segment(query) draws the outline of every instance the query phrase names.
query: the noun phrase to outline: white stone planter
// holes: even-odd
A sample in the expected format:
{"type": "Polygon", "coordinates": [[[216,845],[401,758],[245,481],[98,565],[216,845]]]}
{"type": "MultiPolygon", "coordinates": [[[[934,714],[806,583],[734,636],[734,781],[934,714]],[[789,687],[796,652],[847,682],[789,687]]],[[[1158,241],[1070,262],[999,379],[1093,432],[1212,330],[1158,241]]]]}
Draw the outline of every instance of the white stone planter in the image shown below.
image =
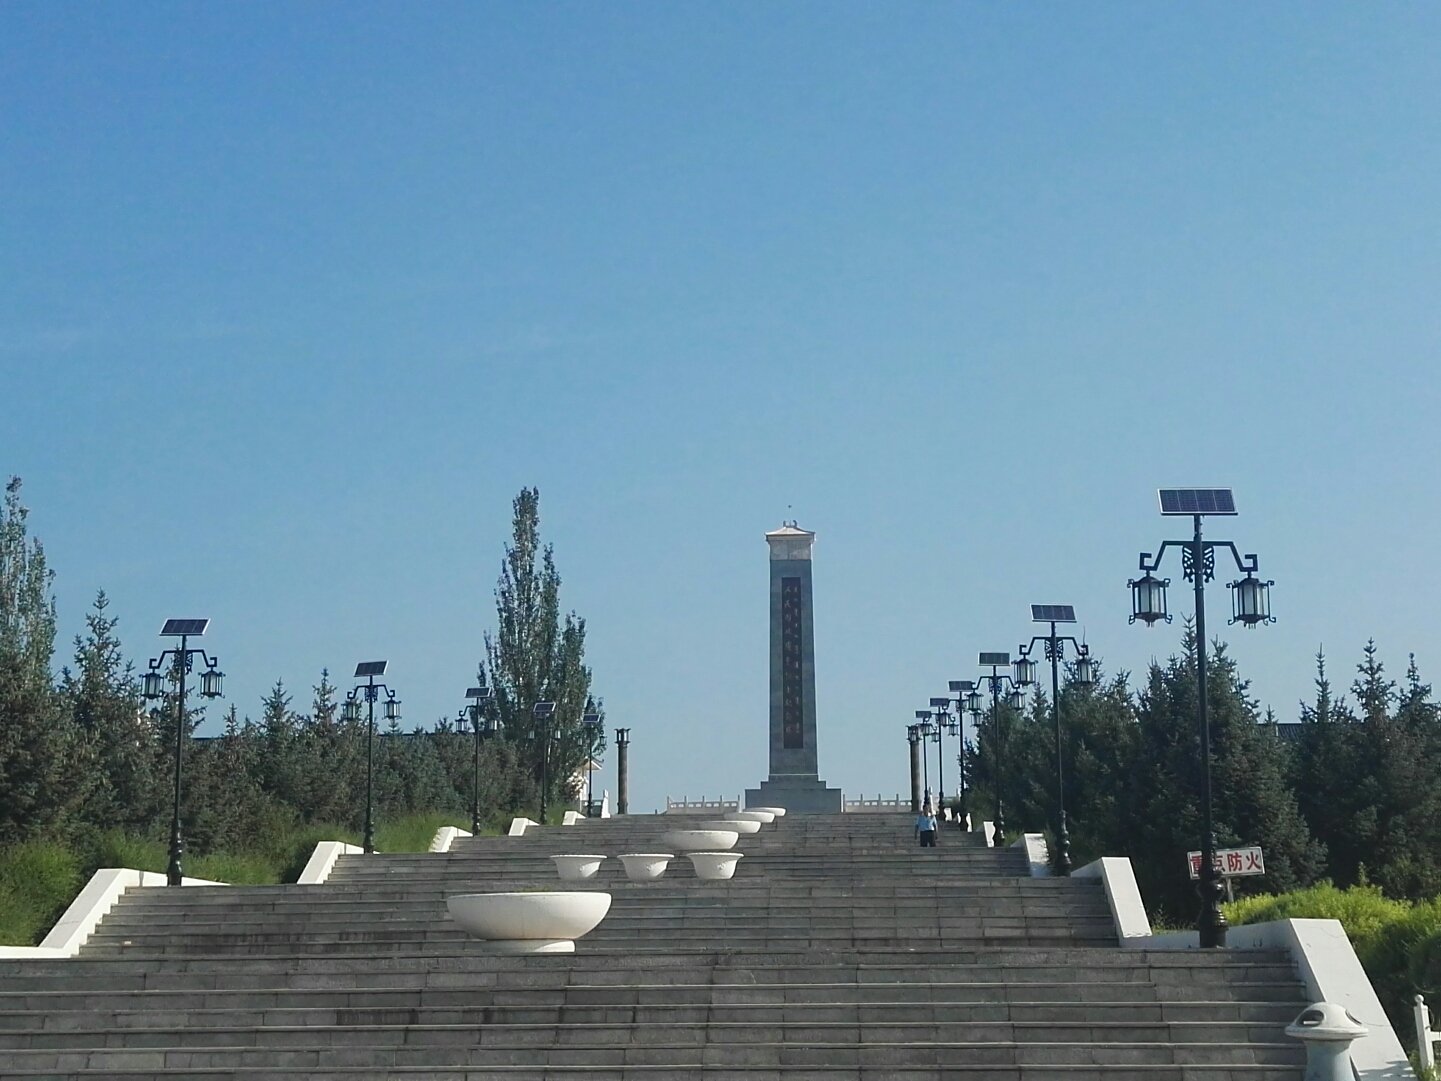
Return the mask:
{"type": "Polygon", "coordinates": [[[663,843],[679,852],[704,851],[717,851],[734,848],[739,836],[736,830],[677,830],[665,832],[661,839],[663,843]]]}
{"type": "Polygon", "coordinates": [[[687,855],[695,870],[697,877],[703,880],[725,880],[733,877],[737,863],[744,854],[735,852],[689,852],[687,855]]]}
{"type": "Polygon", "coordinates": [[[670,861],[676,857],[670,853],[627,853],[619,856],[628,878],[633,881],[642,881],[658,879],[664,874],[670,861]]]}
{"type": "Polygon", "coordinates": [[[577,881],[591,878],[596,875],[606,856],[594,854],[557,854],[550,857],[554,863],[561,879],[565,881],[577,881]]]}
{"type": "Polygon", "coordinates": [[[756,821],[733,819],[705,821],[698,823],[698,828],[705,830],[712,830],[733,831],[743,835],[748,835],[758,833],[762,824],[756,821]]]}
{"type": "Polygon", "coordinates": [[[731,812],[726,818],[739,821],[752,821],[764,824],[769,824],[774,822],[776,816],[771,811],[750,810],[731,812]]]}
{"type": "Polygon", "coordinates": [[[786,808],[782,807],[764,806],[766,807],[751,807],[746,810],[768,812],[777,817],[784,817],[786,813],[786,808]]]}
{"type": "Polygon", "coordinates": [[[591,931],[606,916],[611,904],[611,894],[604,892],[568,891],[546,891],[526,893],[458,894],[447,899],[447,908],[452,918],[469,933],[484,941],[487,951],[498,953],[574,953],[574,940],[591,931]]]}

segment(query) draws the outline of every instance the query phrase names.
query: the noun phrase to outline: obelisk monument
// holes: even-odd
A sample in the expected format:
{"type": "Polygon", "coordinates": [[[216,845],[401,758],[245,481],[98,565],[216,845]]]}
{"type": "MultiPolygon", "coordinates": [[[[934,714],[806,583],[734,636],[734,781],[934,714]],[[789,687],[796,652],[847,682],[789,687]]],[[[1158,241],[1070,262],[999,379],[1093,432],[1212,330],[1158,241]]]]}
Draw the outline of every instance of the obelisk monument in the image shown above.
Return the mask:
{"type": "Polygon", "coordinates": [[[767,534],[770,562],[770,637],[769,776],[758,788],[746,790],[747,806],[781,805],[793,813],[841,813],[844,803],[841,790],[827,787],[818,775],[812,580],[812,547],[816,535],[790,522],[767,534]]]}

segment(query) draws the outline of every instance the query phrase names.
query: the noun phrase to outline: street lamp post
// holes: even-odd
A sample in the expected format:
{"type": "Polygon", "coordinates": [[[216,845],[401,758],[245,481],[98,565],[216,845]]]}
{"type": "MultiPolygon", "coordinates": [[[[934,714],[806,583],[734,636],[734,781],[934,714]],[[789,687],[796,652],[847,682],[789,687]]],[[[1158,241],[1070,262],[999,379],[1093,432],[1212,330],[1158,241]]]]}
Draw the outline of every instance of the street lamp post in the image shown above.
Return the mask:
{"type": "Polygon", "coordinates": [[[142,695],[149,701],[163,698],[164,679],[160,670],[168,657],[171,661],[171,678],[177,682],[176,726],[174,752],[173,809],[166,885],[181,886],[183,881],[182,865],[183,847],[180,814],[182,779],[183,745],[186,727],[185,719],[186,675],[192,670],[194,658],[198,655],[207,666],[201,674],[201,695],[212,699],[221,695],[224,674],[217,669],[218,659],[209,657],[203,649],[191,649],[188,645],[189,638],[203,636],[208,626],[209,619],[167,619],[160,632],[161,636],[180,637],[179,648],[165,650],[157,657],[149,660],[149,669],[143,677],[142,695]]]}
{"type": "Polygon", "coordinates": [[[480,812],[479,789],[481,745],[484,738],[494,735],[498,724],[493,717],[487,715],[486,706],[493,698],[493,692],[487,685],[483,671],[479,678],[479,685],[468,689],[465,696],[471,704],[462,708],[459,718],[463,732],[467,716],[473,729],[473,761],[471,829],[473,835],[478,835],[480,830],[480,812]]]}
{"type": "Polygon", "coordinates": [[[1056,869],[1061,876],[1070,876],[1072,866],[1064,790],[1064,760],[1060,705],[1059,669],[1064,643],[1070,642],[1078,655],[1073,678],[1077,684],[1089,686],[1094,680],[1088,647],[1071,636],[1059,636],[1056,629],[1059,622],[1075,623],[1074,606],[1066,605],[1032,605],[1033,622],[1049,623],[1050,633],[1044,636],[1033,636],[1030,643],[1019,646],[1019,658],[1014,665],[1018,680],[1022,674],[1034,681],[1034,662],[1030,661],[1030,655],[1038,642],[1045,643],[1045,657],[1050,661],[1052,680],[1052,700],[1055,735],[1057,808],[1057,849],[1056,869]],[[1022,664],[1030,664],[1029,668],[1022,671],[1022,664]]]}
{"type": "Polygon", "coordinates": [[[594,802],[593,797],[593,775],[595,766],[594,757],[599,740],[602,720],[592,698],[587,696],[585,711],[582,717],[582,726],[587,735],[587,785],[586,818],[593,817],[594,802]]]}
{"type": "Polygon", "coordinates": [[[1020,709],[1024,703],[1023,691],[1010,674],[1002,674],[999,669],[1011,666],[1009,652],[980,652],[979,657],[979,666],[992,668],[990,674],[981,677],[988,681],[992,702],[993,737],[996,748],[995,789],[995,815],[993,839],[993,846],[999,848],[1005,846],[1004,807],[1003,795],[1005,758],[1005,735],[1000,712],[1000,698],[1002,689],[1009,683],[1014,686],[1007,696],[1007,705],[1015,709],[1020,709]]]}
{"type": "Polygon", "coordinates": [[[385,675],[388,661],[358,662],[353,678],[367,680],[347,693],[342,715],[348,723],[359,722],[361,699],[366,703],[367,738],[366,805],[363,839],[363,853],[374,854],[373,775],[373,752],[375,729],[374,706],[380,691],[385,691],[387,697],[383,707],[385,720],[395,722],[400,720],[400,702],[395,695],[395,691],[382,682],[377,682],[376,677],[385,675]]]}
{"type": "Polygon", "coordinates": [[[1253,552],[1243,556],[1232,541],[1203,540],[1202,519],[1208,515],[1233,516],[1237,514],[1231,489],[1161,489],[1158,493],[1162,516],[1190,516],[1193,520],[1192,540],[1165,540],[1155,554],[1140,552],[1139,565],[1143,577],[1127,582],[1132,594],[1132,624],[1138,619],[1150,626],[1161,620],[1171,622],[1165,598],[1169,580],[1153,577],[1169,547],[1180,549],[1184,579],[1193,582],[1196,620],[1195,638],[1198,692],[1198,722],[1203,773],[1203,835],[1199,880],[1203,904],[1197,925],[1201,948],[1225,947],[1227,922],[1219,904],[1225,888],[1215,867],[1216,840],[1213,821],[1204,594],[1204,583],[1214,579],[1216,548],[1226,549],[1245,577],[1229,584],[1233,592],[1233,623],[1239,622],[1248,628],[1276,621],[1270,612],[1269,587],[1275,583],[1257,578],[1258,558],[1253,552]]]}
{"type": "Polygon", "coordinates": [[[547,816],[548,784],[548,768],[550,736],[550,720],[554,713],[556,705],[555,701],[545,700],[535,703],[532,713],[537,725],[536,734],[539,741],[541,772],[540,807],[541,824],[545,825],[547,816]]]}
{"type": "Polygon", "coordinates": [[[928,752],[925,745],[934,730],[930,710],[916,710],[914,714],[916,721],[914,728],[920,741],[920,745],[924,785],[924,802],[929,802],[931,797],[928,769],[928,752]]]}
{"type": "Polygon", "coordinates": [[[945,755],[943,738],[945,734],[956,734],[956,724],[949,712],[951,701],[948,697],[932,697],[930,701],[930,715],[933,719],[935,731],[934,737],[938,747],[937,753],[938,763],[938,787],[936,809],[938,817],[943,821],[945,817],[944,772],[944,761],[945,755]]]}
{"type": "Polygon", "coordinates": [[[957,761],[959,780],[959,791],[960,807],[957,820],[963,823],[968,812],[967,769],[964,724],[964,717],[969,707],[970,697],[976,694],[974,682],[969,680],[952,680],[948,682],[949,692],[957,696],[954,700],[956,708],[955,721],[959,742],[957,761]]]}

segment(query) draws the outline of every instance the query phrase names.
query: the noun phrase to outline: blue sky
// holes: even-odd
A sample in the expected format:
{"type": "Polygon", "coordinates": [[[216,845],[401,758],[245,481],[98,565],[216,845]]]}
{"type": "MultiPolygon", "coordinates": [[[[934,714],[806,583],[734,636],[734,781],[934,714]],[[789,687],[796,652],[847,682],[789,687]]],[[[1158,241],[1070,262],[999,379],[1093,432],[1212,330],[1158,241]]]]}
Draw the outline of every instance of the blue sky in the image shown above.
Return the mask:
{"type": "Polygon", "coordinates": [[[1433,5],[1301,5],[425,4],[97,5],[7,2],[0,18],[0,472],[23,476],[33,532],[47,543],[67,642],[97,588],[108,590],[130,653],[149,657],[164,617],[202,615],[243,712],[279,677],[305,701],[322,665],[344,677],[358,660],[387,657],[410,723],[455,713],[478,657],[516,490],[537,484],[567,603],[589,619],[589,657],[612,724],[632,727],[633,807],[753,786],[766,772],[766,531],[792,515],[814,531],[821,773],[853,795],[904,788],[906,720],[950,679],[973,676],[976,654],[1030,637],[1029,603],[1073,603],[1107,668],[1136,670],[1177,648],[1180,630],[1126,625],[1136,554],[1186,530],[1157,516],[1158,485],[1233,486],[1242,514],[1218,525],[1274,577],[1275,627],[1229,634],[1226,591],[1213,587],[1209,612],[1263,701],[1293,719],[1322,643],[1342,684],[1369,635],[1396,676],[1414,650],[1424,677],[1441,678],[1434,557],[1441,264],[1441,14],[1433,5]]]}

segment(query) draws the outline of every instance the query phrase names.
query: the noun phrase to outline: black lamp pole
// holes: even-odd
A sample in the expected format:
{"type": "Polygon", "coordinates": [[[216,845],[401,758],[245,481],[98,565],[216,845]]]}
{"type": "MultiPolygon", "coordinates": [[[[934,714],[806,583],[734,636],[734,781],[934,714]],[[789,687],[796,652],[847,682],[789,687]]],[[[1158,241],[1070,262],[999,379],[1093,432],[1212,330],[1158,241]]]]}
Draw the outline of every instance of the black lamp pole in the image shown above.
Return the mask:
{"type": "Polygon", "coordinates": [[[1275,583],[1257,578],[1258,558],[1253,552],[1242,556],[1233,542],[1203,540],[1202,519],[1205,514],[1235,515],[1234,503],[1230,489],[1164,489],[1159,492],[1162,515],[1193,517],[1193,535],[1190,541],[1166,540],[1154,554],[1142,552],[1138,561],[1143,577],[1127,582],[1132,594],[1132,623],[1139,619],[1149,626],[1161,620],[1171,622],[1166,603],[1166,590],[1170,580],[1153,577],[1169,547],[1181,550],[1183,576],[1194,585],[1198,698],[1198,721],[1203,778],[1203,831],[1199,889],[1203,901],[1197,924],[1201,948],[1225,947],[1228,925],[1219,903],[1225,888],[1215,864],[1216,842],[1213,816],[1208,698],[1204,583],[1214,579],[1216,548],[1228,549],[1236,565],[1246,577],[1229,585],[1233,592],[1233,624],[1239,622],[1249,628],[1276,621],[1270,613],[1269,587],[1275,583]]]}
{"type": "Polygon", "coordinates": [[[602,718],[592,697],[588,695],[581,725],[587,736],[587,783],[586,818],[592,817],[594,805],[593,792],[594,757],[602,734],[602,718]]]}
{"type": "Polygon", "coordinates": [[[493,691],[487,686],[484,673],[480,672],[479,685],[467,689],[466,698],[472,703],[461,711],[462,720],[468,715],[473,728],[473,770],[471,831],[474,836],[480,833],[480,811],[479,788],[481,746],[483,738],[490,733],[484,717],[486,705],[493,699],[493,691]]]}
{"type": "Polygon", "coordinates": [[[183,885],[182,859],[184,852],[180,813],[184,737],[186,733],[186,675],[192,669],[195,656],[200,656],[207,666],[202,675],[202,696],[209,698],[220,697],[224,674],[217,669],[218,659],[210,658],[203,649],[191,649],[188,645],[188,638],[202,636],[208,626],[208,619],[168,619],[160,632],[162,636],[175,636],[181,638],[179,648],[162,651],[158,657],[150,660],[148,670],[143,679],[143,695],[148,701],[162,698],[164,679],[159,672],[167,658],[172,660],[171,677],[177,684],[174,760],[173,808],[167,870],[167,886],[183,885]]]}
{"type": "Polygon", "coordinates": [[[956,820],[964,824],[968,810],[967,771],[964,720],[967,708],[968,696],[975,688],[974,682],[967,680],[953,680],[948,682],[949,692],[957,696],[954,700],[956,708],[955,720],[959,743],[957,758],[959,778],[959,810],[956,820]]]}
{"type": "Polygon", "coordinates": [[[928,752],[926,748],[926,744],[933,729],[930,710],[916,710],[914,714],[917,723],[913,726],[920,740],[920,744],[924,786],[923,804],[930,801],[931,796],[928,771],[928,752]]]}
{"type": "Polygon", "coordinates": [[[395,691],[382,682],[377,682],[376,677],[385,674],[388,661],[358,662],[353,678],[368,680],[348,692],[343,714],[347,721],[353,722],[359,719],[361,697],[366,703],[367,731],[366,806],[363,837],[363,853],[374,854],[373,773],[373,753],[375,730],[374,707],[380,691],[385,691],[387,696],[384,706],[384,716],[388,721],[399,722],[401,702],[395,697],[395,691]]]}
{"type": "Polygon", "coordinates": [[[1055,739],[1057,812],[1056,833],[1058,850],[1054,867],[1060,876],[1070,876],[1072,865],[1064,789],[1064,744],[1062,731],[1059,678],[1059,664],[1063,656],[1064,643],[1070,642],[1077,652],[1077,662],[1074,677],[1075,683],[1088,686],[1093,682],[1088,647],[1071,636],[1062,636],[1057,633],[1057,622],[1074,622],[1074,610],[1069,606],[1048,606],[1032,605],[1034,622],[1049,622],[1050,634],[1043,636],[1033,636],[1030,643],[1019,646],[1018,673],[1022,662],[1032,663],[1029,658],[1037,643],[1044,643],[1045,655],[1050,663],[1052,679],[1052,707],[1055,739]]]}
{"type": "Polygon", "coordinates": [[[549,723],[555,709],[555,701],[538,701],[533,708],[533,717],[539,726],[536,731],[540,744],[541,785],[540,796],[540,817],[542,825],[546,824],[548,796],[549,723]]]}
{"type": "MultiPolygon", "coordinates": [[[[1000,668],[1011,666],[1009,652],[980,652],[979,661],[980,667],[991,667],[990,674],[982,677],[988,680],[992,701],[993,736],[996,748],[995,791],[995,811],[993,847],[1004,847],[1006,840],[1005,836],[1003,795],[1005,763],[1005,734],[1000,709],[1000,691],[1009,683],[1015,683],[1011,676],[1000,672],[1000,668]]],[[[1018,687],[1008,698],[1008,705],[1019,708],[1014,699],[1018,699],[1021,693],[1018,687]]]]}

